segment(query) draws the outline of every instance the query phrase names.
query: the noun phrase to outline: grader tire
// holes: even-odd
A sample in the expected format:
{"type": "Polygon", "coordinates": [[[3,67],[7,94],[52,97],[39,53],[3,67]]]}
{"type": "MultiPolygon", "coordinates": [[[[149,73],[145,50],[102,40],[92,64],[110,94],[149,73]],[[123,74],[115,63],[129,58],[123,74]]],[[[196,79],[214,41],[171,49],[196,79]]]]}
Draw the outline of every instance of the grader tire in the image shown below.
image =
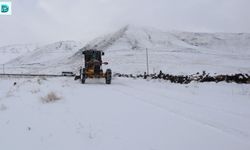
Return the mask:
{"type": "Polygon", "coordinates": [[[106,84],[111,84],[112,77],[112,73],[111,69],[107,69],[106,72],[106,79],[105,77],[106,81],[106,84]]]}

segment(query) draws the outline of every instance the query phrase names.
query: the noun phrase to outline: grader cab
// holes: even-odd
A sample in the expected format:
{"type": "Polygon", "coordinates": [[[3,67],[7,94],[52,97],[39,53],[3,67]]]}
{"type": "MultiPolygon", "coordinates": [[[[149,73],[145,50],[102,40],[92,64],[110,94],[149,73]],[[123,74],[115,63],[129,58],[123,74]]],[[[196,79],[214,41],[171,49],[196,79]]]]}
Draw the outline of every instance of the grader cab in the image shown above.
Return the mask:
{"type": "Polygon", "coordinates": [[[106,84],[111,84],[112,74],[112,73],[111,69],[107,69],[105,73],[102,69],[102,65],[106,65],[109,63],[105,62],[102,62],[102,57],[104,54],[104,52],[97,50],[91,49],[93,50],[86,50],[81,53],[84,55],[85,62],[84,66],[80,69],[80,75],[81,83],[84,84],[86,79],[89,78],[105,78],[106,84]]]}

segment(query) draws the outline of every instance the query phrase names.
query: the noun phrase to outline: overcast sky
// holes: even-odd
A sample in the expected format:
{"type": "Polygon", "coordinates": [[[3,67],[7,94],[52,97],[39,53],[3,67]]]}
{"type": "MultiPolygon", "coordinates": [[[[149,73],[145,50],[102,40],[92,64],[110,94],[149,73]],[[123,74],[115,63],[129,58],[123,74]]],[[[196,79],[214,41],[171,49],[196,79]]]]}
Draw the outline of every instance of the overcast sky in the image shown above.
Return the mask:
{"type": "Polygon", "coordinates": [[[50,43],[61,40],[75,40],[82,41],[91,39],[95,37],[118,29],[128,24],[139,26],[150,26],[167,31],[172,30],[194,31],[201,32],[250,32],[250,0],[8,0],[12,2],[12,16],[0,16],[0,46],[11,44],[34,43],[50,43]]]}

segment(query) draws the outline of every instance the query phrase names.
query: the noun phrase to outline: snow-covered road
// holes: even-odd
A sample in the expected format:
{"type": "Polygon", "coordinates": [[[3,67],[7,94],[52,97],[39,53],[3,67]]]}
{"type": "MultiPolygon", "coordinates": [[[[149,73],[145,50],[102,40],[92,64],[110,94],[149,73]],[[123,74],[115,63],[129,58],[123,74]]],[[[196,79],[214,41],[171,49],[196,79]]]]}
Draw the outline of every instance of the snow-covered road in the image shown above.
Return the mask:
{"type": "Polygon", "coordinates": [[[223,149],[230,150],[250,150],[250,85],[221,83],[192,83],[187,85],[173,84],[165,81],[155,80],[147,81],[139,79],[130,79],[114,78],[112,85],[107,85],[101,80],[88,80],[87,84],[83,85],[76,81],[70,78],[50,78],[45,80],[36,78],[37,79],[0,79],[0,149],[21,150],[19,149],[31,150],[35,149],[42,150],[53,150],[57,149],[64,150],[72,149],[77,150],[98,150],[102,149],[107,150],[167,150],[165,149],[178,150],[188,149],[197,150],[219,150],[223,149]],[[52,103],[43,103],[41,97],[46,96],[50,92],[54,92],[62,99],[52,103]],[[17,86],[12,84],[17,81],[17,86]]]}

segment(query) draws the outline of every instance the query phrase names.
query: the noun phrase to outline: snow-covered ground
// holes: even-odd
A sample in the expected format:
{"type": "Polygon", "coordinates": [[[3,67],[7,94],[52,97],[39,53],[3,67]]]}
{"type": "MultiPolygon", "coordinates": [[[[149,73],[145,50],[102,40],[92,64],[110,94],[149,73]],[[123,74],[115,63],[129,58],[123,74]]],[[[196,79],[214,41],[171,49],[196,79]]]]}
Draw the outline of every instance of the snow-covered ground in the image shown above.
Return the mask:
{"type": "Polygon", "coordinates": [[[185,149],[200,150],[219,150],[223,149],[232,150],[250,150],[250,85],[243,84],[211,83],[192,83],[188,85],[173,84],[165,81],[151,80],[149,81],[137,79],[128,79],[114,78],[112,85],[106,85],[103,80],[87,80],[87,84],[83,85],[71,78],[49,78],[45,79],[41,78],[26,79],[12,78],[1,78],[0,83],[0,141],[1,149],[5,149],[18,150],[23,149],[30,150],[34,149],[41,150],[66,150],[70,149],[79,150],[85,149],[92,150],[104,149],[115,150],[142,150],[164,150],[168,149],[175,150],[185,149]],[[50,103],[44,103],[42,99],[50,92],[54,92],[61,99],[50,103]],[[18,84],[13,85],[14,81],[18,84]]]}

